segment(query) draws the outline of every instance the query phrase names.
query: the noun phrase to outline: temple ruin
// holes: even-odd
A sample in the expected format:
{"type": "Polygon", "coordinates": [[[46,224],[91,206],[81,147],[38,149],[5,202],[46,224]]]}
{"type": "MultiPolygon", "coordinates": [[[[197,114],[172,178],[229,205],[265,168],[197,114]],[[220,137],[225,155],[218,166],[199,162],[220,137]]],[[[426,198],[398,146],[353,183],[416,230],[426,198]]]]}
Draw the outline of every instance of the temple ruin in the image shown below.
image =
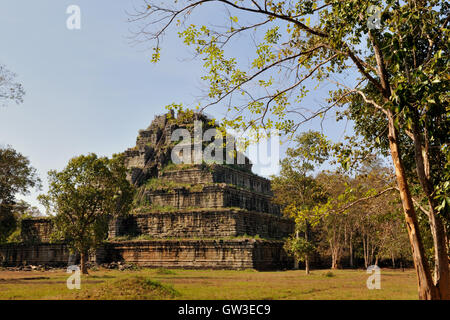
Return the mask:
{"type": "MultiPolygon", "coordinates": [[[[203,114],[194,113],[189,115],[180,112],[175,118],[174,113],[157,116],[148,128],[139,132],[136,146],[125,151],[125,163],[129,171],[129,180],[137,189],[132,212],[125,216],[110,219],[108,240],[91,255],[91,262],[106,263],[121,261],[147,267],[242,269],[251,268],[262,270],[292,268],[292,261],[283,250],[283,239],[294,232],[294,222],[281,216],[279,207],[273,203],[270,181],[253,173],[250,161],[245,156],[243,163],[239,163],[235,154],[236,161],[231,164],[210,163],[188,164],[174,164],[171,160],[171,154],[178,141],[172,141],[172,133],[177,129],[183,128],[191,132],[193,119],[201,122],[205,128],[215,127],[214,123],[203,114]]],[[[0,253],[6,265],[32,264],[37,265],[68,265],[69,252],[64,243],[51,241],[52,221],[46,218],[24,220],[22,226],[23,243],[0,245],[0,253]]]]}

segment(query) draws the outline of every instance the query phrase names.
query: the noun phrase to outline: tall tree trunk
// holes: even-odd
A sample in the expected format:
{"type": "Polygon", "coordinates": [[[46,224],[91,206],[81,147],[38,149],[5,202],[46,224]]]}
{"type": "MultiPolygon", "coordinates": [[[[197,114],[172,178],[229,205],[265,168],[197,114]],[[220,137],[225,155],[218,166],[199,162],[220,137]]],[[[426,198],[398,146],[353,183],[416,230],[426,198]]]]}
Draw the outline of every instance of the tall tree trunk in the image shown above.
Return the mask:
{"type": "Polygon", "coordinates": [[[396,177],[405,217],[410,243],[411,243],[413,259],[418,281],[418,286],[419,298],[423,300],[437,299],[437,291],[433,283],[429,267],[426,258],[420,233],[418,226],[417,218],[413,203],[409,189],[403,164],[401,159],[398,141],[398,135],[395,126],[394,116],[390,110],[388,110],[388,127],[389,131],[388,135],[391,155],[394,164],[396,177]]]}
{"type": "MultiPolygon", "coordinates": [[[[294,258],[294,269],[297,269],[295,270],[299,269],[299,260],[295,255],[294,258]]],[[[299,236],[299,231],[296,231],[296,237],[298,240],[299,236]]]]}
{"type": "Polygon", "coordinates": [[[310,261],[309,256],[306,256],[305,261],[305,271],[308,276],[310,273],[310,261]]]}
{"type": "Polygon", "coordinates": [[[373,264],[378,265],[378,254],[375,254],[376,249],[377,249],[375,244],[372,244],[370,257],[370,265],[372,265],[375,257],[375,263],[373,264]]]}
{"type": "Polygon", "coordinates": [[[366,246],[366,238],[363,234],[363,250],[364,262],[364,266],[367,270],[368,264],[367,266],[367,261],[366,246]]]}
{"type": "Polygon", "coordinates": [[[364,234],[362,238],[363,244],[363,252],[365,268],[367,269],[369,265],[368,262],[368,250],[366,244],[366,237],[364,234]]]}
{"type": "Polygon", "coordinates": [[[428,149],[425,136],[425,145],[417,127],[418,126],[413,126],[413,138],[415,149],[415,162],[420,183],[425,194],[428,200],[429,211],[428,214],[429,223],[433,239],[435,258],[434,283],[441,298],[442,299],[450,300],[450,275],[447,251],[447,246],[444,228],[442,221],[435,209],[437,205],[433,195],[434,188],[433,188],[430,176],[430,169],[428,149]]]}
{"type": "Polygon", "coordinates": [[[333,227],[332,232],[332,236],[329,241],[332,261],[331,268],[334,269],[338,269],[340,261],[342,249],[343,244],[345,247],[345,241],[344,239],[344,244],[341,243],[342,239],[341,237],[342,235],[341,228],[336,226],[337,222],[336,223],[333,227]]]}
{"type": "Polygon", "coordinates": [[[352,269],[354,267],[353,258],[353,248],[352,237],[352,233],[350,234],[349,251],[349,264],[352,269]]]}
{"type": "Polygon", "coordinates": [[[332,242],[334,241],[330,239],[330,247],[332,263],[331,265],[331,269],[337,269],[337,251],[336,244],[332,242]]]}
{"type": "MultiPolygon", "coordinates": [[[[306,254],[305,261],[305,270],[306,274],[310,274],[310,259],[309,254],[306,254]]],[[[309,239],[309,225],[308,221],[306,221],[305,232],[305,240],[308,241],[309,239]]]]}
{"type": "MultiPolygon", "coordinates": [[[[434,232],[432,232],[435,251],[435,263],[434,278],[434,282],[439,294],[441,299],[446,300],[450,300],[450,277],[448,257],[447,252],[447,248],[442,220],[438,217],[436,215],[434,208],[430,210],[430,216],[433,216],[430,220],[430,228],[432,225],[431,220],[434,220],[434,232]]],[[[431,209],[431,203],[430,206],[431,209]]]]}
{"type": "Polygon", "coordinates": [[[87,264],[88,254],[86,251],[81,251],[80,253],[80,257],[81,273],[84,274],[88,274],[87,264]]]}

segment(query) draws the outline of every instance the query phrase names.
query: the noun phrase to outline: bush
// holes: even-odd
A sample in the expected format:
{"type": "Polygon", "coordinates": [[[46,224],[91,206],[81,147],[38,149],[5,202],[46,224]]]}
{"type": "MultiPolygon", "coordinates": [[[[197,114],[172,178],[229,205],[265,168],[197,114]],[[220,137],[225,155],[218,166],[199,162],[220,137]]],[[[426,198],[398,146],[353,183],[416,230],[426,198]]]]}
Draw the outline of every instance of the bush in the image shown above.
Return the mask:
{"type": "Polygon", "coordinates": [[[329,271],[325,273],[322,275],[325,277],[334,277],[335,275],[333,272],[329,271]]]}

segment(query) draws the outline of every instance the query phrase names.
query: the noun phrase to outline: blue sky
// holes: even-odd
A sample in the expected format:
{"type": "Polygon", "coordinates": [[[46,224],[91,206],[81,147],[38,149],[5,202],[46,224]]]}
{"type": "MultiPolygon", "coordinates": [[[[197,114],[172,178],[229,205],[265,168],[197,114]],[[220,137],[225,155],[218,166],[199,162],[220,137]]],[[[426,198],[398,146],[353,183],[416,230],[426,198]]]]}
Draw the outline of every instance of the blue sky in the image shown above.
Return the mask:
{"type": "MultiPolygon", "coordinates": [[[[127,39],[130,34],[126,11],[132,8],[132,4],[140,1],[123,0],[119,1],[103,0],[42,0],[38,1],[12,0],[1,0],[0,5],[0,36],[2,43],[0,62],[17,74],[26,91],[25,102],[20,105],[10,104],[6,107],[0,107],[0,145],[10,145],[30,159],[43,181],[46,190],[46,172],[51,169],[62,169],[71,157],[92,152],[108,156],[134,146],[138,130],[147,127],[156,114],[165,113],[164,106],[174,102],[188,104],[194,101],[200,93],[201,62],[185,59],[190,57],[190,52],[175,35],[165,38],[161,63],[155,64],[150,63],[151,52],[143,47],[132,47],[127,39]],[[81,8],[81,30],[70,30],[66,29],[67,7],[74,4],[81,8]]],[[[343,124],[337,125],[332,119],[326,122],[327,134],[334,140],[339,140],[343,133],[343,124]]],[[[306,102],[315,103],[325,95],[328,90],[319,90],[306,102]]],[[[24,198],[34,205],[38,204],[35,198],[38,193],[33,192],[24,198]]],[[[218,106],[208,113],[218,115],[224,107],[218,106]]],[[[203,12],[205,19],[214,19],[210,10],[203,12]]],[[[304,129],[317,128],[317,121],[304,129]]]]}

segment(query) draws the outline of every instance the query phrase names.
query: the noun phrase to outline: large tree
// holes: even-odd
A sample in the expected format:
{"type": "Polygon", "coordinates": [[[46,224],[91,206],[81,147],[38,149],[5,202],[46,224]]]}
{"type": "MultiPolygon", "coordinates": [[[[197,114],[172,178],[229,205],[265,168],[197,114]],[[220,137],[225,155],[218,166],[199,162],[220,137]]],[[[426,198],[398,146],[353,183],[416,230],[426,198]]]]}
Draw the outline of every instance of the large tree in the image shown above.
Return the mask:
{"type": "Polygon", "coordinates": [[[65,241],[72,250],[80,254],[81,260],[81,268],[83,275],[88,273],[86,264],[90,250],[94,248],[106,238],[108,230],[108,222],[111,216],[128,213],[131,205],[134,190],[126,178],[126,169],[123,164],[123,156],[115,156],[111,159],[104,157],[98,157],[94,154],[89,154],[76,157],[70,160],[67,166],[60,172],[53,170],[48,173],[49,185],[48,195],[40,195],[39,198],[50,214],[54,215],[54,237],[65,241]]]}
{"type": "MultiPolygon", "coordinates": [[[[146,1],[131,18],[138,26],[135,41],[155,41],[154,61],[160,58],[160,40],[171,27],[181,28],[179,34],[187,45],[195,46],[195,54],[203,59],[207,73],[203,78],[209,86],[208,99],[201,107],[222,103],[229,109],[225,125],[235,128],[277,128],[291,134],[304,122],[324,115],[335,107],[341,107],[340,116],[352,119],[365,128],[369,122],[378,124],[376,134],[364,135],[364,145],[381,148],[384,141],[394,164],[397,184],[401,199],[417,274],[419,297],[423,299],[450,299],[450,281],[448,257],[448,242],[445,231],[450,205],[448,175],[450,113],[449,109],[448,36],[449,5],[446,1],[394,0],[381,1],[363,0],[288,1],[236,0],[187,0],[163,3],[146,1]],[[422,242],[414,200],[411,195],[410,184],[419,182],[426,200],[420,207],[427,214],[435,255],[435,275],[433,279],[422,242]],[[331,90],[327,103],[306,109],[301,102],[308,92],[322,82],[326,82],[331,90]],[[221,23],[219,13],[213,23],[198,26],[188,22],[193,12],[209,7],[229,14],[221,23]],[[235,45],[243,47],[236,39],[247,34],[251,36],[249,43],[256,43],[254,56],[247,65],[248,57],[229,57],[227,50],[235,45]],[[354,105],[362,109],[363,116],[352,118],[354,105]]],[[[352,152],[343,154],[344,162],[352,152]]]]}
{"type": "Polygon", "coordinates": [[[36,171],[31,165],[29,159],[24,156],[9,146],[4,148],[0,148],[0,242],[5,241],[8,236],[15,230],[17,221],[14,211],[17,203],[16,196],[18,194],[26,195],[31,188],[40,188],[40,180],[36,173],[36,171]]]}
{"type": "Polygon", "coordinates": [[[312,238],[311,228],[315,226],[321,221],[323,211],[317,210],[320,204],[327,201],[326,195],[324,190],[312,175],[314,161],[320,163],[326,159],[327,153],[320,145],[327,143],[318,132],[309,131],[300,135],[295,138],[296,146],[288,149],[286,158],[281,161],[281,170],[279,176],[272,177],[272,188],[274,192],[274,201],[282,206],[283,213],[288,217],[293,218],[296,224],[296,235],[287,240],[285,248],[297,259],[305,262],[305,271],[309,275],[310,263],[310,258],[314,248],[314,242],[312,238]],[[300,232],[302,232],[304,237],[300,239],[300,232]]]}

